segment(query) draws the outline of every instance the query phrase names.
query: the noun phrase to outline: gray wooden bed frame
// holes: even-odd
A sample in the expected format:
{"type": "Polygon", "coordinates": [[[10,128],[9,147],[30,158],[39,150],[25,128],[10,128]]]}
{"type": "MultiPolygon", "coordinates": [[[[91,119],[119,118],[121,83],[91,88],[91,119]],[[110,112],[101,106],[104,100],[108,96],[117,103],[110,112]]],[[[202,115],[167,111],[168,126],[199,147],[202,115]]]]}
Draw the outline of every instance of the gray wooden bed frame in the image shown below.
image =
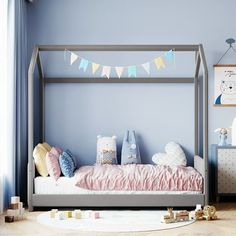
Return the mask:
{"type": "Polygon", "coordinates": [[[208,204],[208,74],[207,65],[204,53],[203,47],[200,43],[199,45],[36,45],[33,50],[28,72],[28,203],[29,211],[32,211],[34,207],[50,207],[54,206],[61,207],[142,207],[193,206],[197,204],[208,204]],[[194,87],[194,168],[198,170],[202,175],[204,179],[204,188],[202,194],[184,194],[178,195],[174,194],[142,195],[130,195],[126,194],[118,195],[113,194],[105,195],[83,195],[67,194],[63,195],[49,194],[35,194],[34,189],[35,167],[32,154],[35,142],[34,141],[34,90],[35,70],[37,66],[40,83],[40,100],[39,104],[40,114],[40,142],[44,142],[45,127],[44,129],[45,117],[44,109],[45,97],[45,83],[192,83],[194,87]],[[67,49],[71,51],[147,51],[167,51],[173,49],[177,52],[191,52],[195,53],[195,74],[191,77],[173,77],[151,78],[123,78],[119,79],[115,78],[106,79],[98,78],[56,78],[48,78],[44,76],[40,55],[40,51],[63,51],[67,49]],[[199,140],[200,133],[203,141],[202,149],[202,157],[199,156],[200,147],[199,140]],[[199,99],[200,89],[200,83],[203,96],[201,104],[199,99]],[[199,76],[200,66],[202,66],[203,75],[199,76]],[[202,119],[202,127],[200,127],[200,119],[202,119]],[[201,128],[202,132],[198,132],[201,128]]]}

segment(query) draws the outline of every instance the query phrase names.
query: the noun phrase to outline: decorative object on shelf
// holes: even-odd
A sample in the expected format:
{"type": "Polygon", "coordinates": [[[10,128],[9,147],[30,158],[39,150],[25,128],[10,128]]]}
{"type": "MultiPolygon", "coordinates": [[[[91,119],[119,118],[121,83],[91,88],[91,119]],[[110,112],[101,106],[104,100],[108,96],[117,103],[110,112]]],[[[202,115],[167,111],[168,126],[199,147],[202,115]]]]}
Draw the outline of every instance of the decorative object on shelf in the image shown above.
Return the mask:
{"type": "Polygon", "coordinates": [[[236,146],[236,117],[235,117],[232,124],[231,131],[231,138],[232,146],[236,146]]]}
{"type": "Polygon", "coordinates": [[[233,38],[226,39],[226,43],[229,44],[229,47],[219,60],[215,66],[214,64],[214,77],[215,81],[214,90],[214,105],[217,106],[236,106],[236,65],[234,64],[219,64],[219,63],[222,59],[228,52],[231,48],[236,54],[236,49],[231,45],[235,43],[235,40],[233,38]]]}
{"type": "Polygon", "coordinates": [[[219,133],[219,137],[220,141],[218,145],[221,146],[226,146],[227,144],[227,135],[229,131],[229,129],[227,128],[218,128],[214,130],[216,131],[214,132],[219,133]]]}
{"type": "Polygon", "coordinates": [[[97,158],[96,163],[99,164],[117,164],[117,158],[116,141],[116,136],[108,137],[103,137],[100,135],[98,135],[97,138],[97,158]]]}
{"type": "Polygon", "coordinates": [[[127,130],[124,137],[122,146],[121,157],[121,164],[141,164],[141,159],[139,149],[136,138],[135,132],[134,130],[130,132],[131,131],[127,130]]]}
{"type": "MultiPolygon", "coordinates": [[[[145,70],[145,71],[149,76],[150,72],[150,66],[153,62],[157,70],[163,69],[166,68],[167,63],[174,63],[175,61],[174,49],[172,49],[164,53],[164,55],[156,57],[153,60],[139,64],[134,65],[122,66],[117,66],[103,65],[84,58],[74,52],[72,52],[66,49],[65,52],[66,54],[68,51],[70,58],[70,65],[72,65],[78,60],[79,60],[79,64],[78,68],[84,71],[85,73],[88,69],[90,65],[91,67],[92,74],[95,74],[101,67],[101,77],[105,77],[109,79],[110,75],[112,69],[114,69],[119,79],[121,77],[125,70],[126,68],[128,75],[128,77],[137,77],[137,70],[139,67],[145,70]]],[[[64,54],[64,58],[66,58],[65,56],[64,54]]]]}

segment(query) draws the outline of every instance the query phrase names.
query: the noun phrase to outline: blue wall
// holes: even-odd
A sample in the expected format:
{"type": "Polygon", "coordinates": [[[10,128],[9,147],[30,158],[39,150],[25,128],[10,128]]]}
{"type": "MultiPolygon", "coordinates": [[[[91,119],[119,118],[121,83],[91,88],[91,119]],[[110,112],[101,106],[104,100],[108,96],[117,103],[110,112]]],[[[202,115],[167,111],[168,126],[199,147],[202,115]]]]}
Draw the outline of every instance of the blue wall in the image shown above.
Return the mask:
{"type": "MultiPolygon", "coordinates": [[[[32,4],[28,4],[28,27],[29,49],[30,54],[34,44],[195,44],[202,43],[205,50],[209,71],[209,144],[218,142],[214,129],[218,127],[229,127],[236,113],[235,107],[213,107],[213,66],[228,47],[224,42],[226,38],[232,37],[236,38],[235,29],[236,16],[235,11],[236,4],[235,0],[215,1],[195,0],[162,1],[156,0],[142,1],[138,0],[120,1],[102,0],[98,1],[64,0],[37,0],[32,4]]],[[[46,89],[46,138],[49,143],[60,145],[64,148],[68,147],[78,156],[79,164],[94,164],[96,151],[96,134],[109,135],[116,134],[120,145],[125,129],[130,128],[137,130],[141,146],[141,153],[145,163],[150,162],[152,154],[158,151],[162,151],[166,143],[171,140],[175,140],[181,143],[190,157],[193,152],[193,90],[191,85],[164,84],[150,85],[95,85],[49,85],[46,89]]],[[[63,56],[58,54],[51,57],[44,55],[45,74],[50,75],[60,75],[71,74],[83,76],[87,76],[75,66],[70,67],[62,60],[63,56]]],[[[142,62],[153,58],[153,54],[138,55],[119,56],[85,54],[87,58],[106,64],[116,65],[121,62],[129,64],[142,62]]],[[[168,74],[188,75],[193,71],[189,61],[194,59],[191,55],[184,59],[181,55],[176,57],[176,66],[170,65],[164,72],[168,74]]],[[[222,63],[234,63],[236,55],[230,53],[222,63]]]]}

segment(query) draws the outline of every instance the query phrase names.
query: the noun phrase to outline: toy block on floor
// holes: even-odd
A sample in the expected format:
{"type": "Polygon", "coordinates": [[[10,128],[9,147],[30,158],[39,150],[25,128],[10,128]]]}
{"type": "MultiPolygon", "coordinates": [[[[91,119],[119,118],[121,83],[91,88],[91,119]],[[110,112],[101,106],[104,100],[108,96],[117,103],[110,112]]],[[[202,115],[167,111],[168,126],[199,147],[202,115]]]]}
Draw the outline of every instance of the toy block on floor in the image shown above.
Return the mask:
{"type": "Polygon", "coordinates": [[[72,218],[72,211],[66,211],[64,212],[65,218],[72,218]]]}
{"type": "Polygon", "coordinates": [[[77,219],[81,219],[82,218],[82,214],[81,210],[74,210],[73,215],[74,218],[77,219]]]}
{"type": "Polygon", "coordinates": [[[5,222],[12,222],[18,220],[23,220],[25,217],[25,209],[23,208],[23,204],[24,203],[20,202],[20,197],[18,196],[13,196],[12,198],[11,196],[11,201],[9,205],[9,209],[7,209],[7,213],[5,218],[5,222]]]}
{"type": "Polygon", "coordinates": [[[55,214],[58,213],[58,209],[52,209],[50,212],[50,218],[55,218],[55,214]]]}

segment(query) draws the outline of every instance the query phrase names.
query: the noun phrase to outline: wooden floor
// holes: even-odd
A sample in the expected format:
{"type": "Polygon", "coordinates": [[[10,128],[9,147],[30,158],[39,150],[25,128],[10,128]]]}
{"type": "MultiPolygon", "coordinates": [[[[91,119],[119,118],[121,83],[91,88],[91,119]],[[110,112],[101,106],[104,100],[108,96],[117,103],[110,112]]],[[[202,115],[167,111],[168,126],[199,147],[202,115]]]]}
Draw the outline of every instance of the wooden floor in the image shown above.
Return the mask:
{"type": "Polygon", "coordinates": [[[106,233],[84,232],[57,229],[52,227],[45,226],[37,223],[36,218],[41,212],[35,212],[27,213],[27,220],[11,223],[4,223],[4,217],[0,215],[0,236],[31,236],[35,235],[48,236],[46,235],[55,236],[72,235],[89,236],[99,236],[104,235],[119,236],[123,235],[140,236],[158,236],[162,235],[167,236],[169,235],[174,236],[197,235],[195,236],[205,235],[224,236],[236,235],[236,203],[220,203],[215,205],[217,209],[217,215],[219,219],[215,221],[199,221],[187,226],[182,227],[168,230],[158,231],[143,232],[131,233],[106,233]]]}

